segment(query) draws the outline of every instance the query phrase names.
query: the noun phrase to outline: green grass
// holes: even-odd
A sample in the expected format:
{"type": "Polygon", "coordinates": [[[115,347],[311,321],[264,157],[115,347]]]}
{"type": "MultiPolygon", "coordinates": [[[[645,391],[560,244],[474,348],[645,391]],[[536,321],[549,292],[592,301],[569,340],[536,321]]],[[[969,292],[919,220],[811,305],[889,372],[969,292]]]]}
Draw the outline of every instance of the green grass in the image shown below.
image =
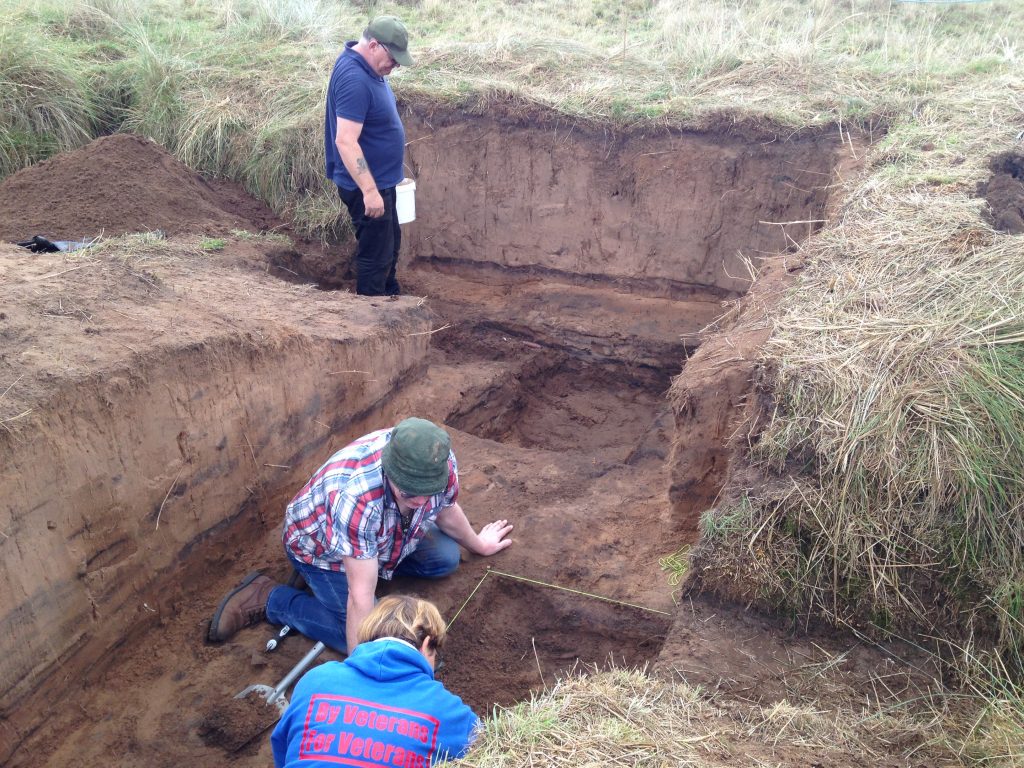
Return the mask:
{"type": "MultiPolygon", "coordinates": [[[[419,66],[398,70],[391,80],[400,98],[485,113],[499,104],[525,112],[544,110],[576,120],[601,124],[700,127],[716,121],[722,110],[796,127],[837,122],[868,127],[893,124],[894,116],[929,108],[936,96],[949,98],[960,78],[993,79],[1018,71],[1020,57],[1014,39],[1024,13],[1019,4],[999,0],[977,8],[899,4],[870,0],[836,3],[813,0],[737,1],[655,0],[506,3],[426,0],[416,5],[333,3],[322,0],[164,0],[151,4],[133,0],[0,0],[5,41],[0,56],[0,175],[109,131],[131,130],[154,138],[195,168],[239,180],[308,233],[329,237],[345,233],[329,216],[337,207],[322,179],[319,129],[326,76],[343,39],[356,37],[374,12],[395,12],[406,20],[419,66]],[[42,98],[50,108],[31,107],[42,98]]],[[[957,176],[932,172],[930,182],[953,183],[957,176]]]]}
{"type": "Polygon", "coordinates": [[[215,252],[223,250],[226,245],[226,241],[222,238],[205,238],[200,241],[199,247],[201,251],[210,252],[215,252]]]}
{"type": "Polygon", "coordinates": [[[0,176],[13,172],[40,158],[83,145],[93,138],[98,129],[96,96],[87,77],[83,73],[60,39],[36,36],[30,28],[17,27],[0,23],[0,176]]]}

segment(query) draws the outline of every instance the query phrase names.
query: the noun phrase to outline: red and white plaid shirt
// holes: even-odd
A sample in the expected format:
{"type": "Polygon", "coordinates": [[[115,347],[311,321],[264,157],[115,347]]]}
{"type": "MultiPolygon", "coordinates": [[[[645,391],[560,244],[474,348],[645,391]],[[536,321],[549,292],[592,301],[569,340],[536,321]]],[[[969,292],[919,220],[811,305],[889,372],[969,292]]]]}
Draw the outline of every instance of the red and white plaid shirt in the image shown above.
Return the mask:
{"type": "Polygon", "coordinates": [[[446,490],[435,495],[415,511],[407,530],[403,530],[401,514],[384,476],[381,461],[382,450],[391,437],[393,429],[384,429],[365,435],[334,454],[313,476],[291,501],[286,510],[283,540],[287,551],[298,560],[326,570],[343,571],[342,558],[378,559],[380,578],[390,580],[400,561],[415,550],[420,541],[435,524],[436,518],[443,508],[456,503],[459,489],[455,456],[450,451],[448,460],[449,476],[446,490]]]}

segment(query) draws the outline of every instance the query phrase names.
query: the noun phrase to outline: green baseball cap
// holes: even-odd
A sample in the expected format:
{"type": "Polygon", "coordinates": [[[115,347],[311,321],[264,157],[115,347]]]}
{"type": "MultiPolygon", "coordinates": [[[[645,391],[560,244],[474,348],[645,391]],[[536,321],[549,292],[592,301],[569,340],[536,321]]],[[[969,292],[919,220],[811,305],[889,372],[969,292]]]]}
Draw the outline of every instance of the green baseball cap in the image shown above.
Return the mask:
{"type": "Polygon", "coordinates": [[[381,459],[384,473],[401,491],[418,496],[431,496],[442,492],[447,488],[449,475],[448,460],[451,449],[450,437],[445,431],[430,421],[414,417],[402,421],[393,429],[390,440],[384,446],[381,459]]]}
{"type": "Polygon", "coordinates": [[[364,33],[365,39],[374,39],[383,45],[399,65],[406,66],[412,66],[415,62],[408,51],[408,34],[405,26],[400,20],[393,16],[378,16],[370,22],[364,33]]]}

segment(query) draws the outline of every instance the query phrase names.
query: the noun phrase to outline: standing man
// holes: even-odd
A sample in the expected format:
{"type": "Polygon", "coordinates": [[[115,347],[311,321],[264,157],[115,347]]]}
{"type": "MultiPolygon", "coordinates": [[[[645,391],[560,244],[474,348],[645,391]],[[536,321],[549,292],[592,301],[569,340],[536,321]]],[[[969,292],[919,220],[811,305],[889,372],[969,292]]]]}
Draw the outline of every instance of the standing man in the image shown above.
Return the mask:
{"type": "Polygon", "coordinates": [[[378,578],[390,580],[394,574],[436,579],[454,572],[460,561],[459,543],[475,554],[489,556],[510,546],[512,525],[503,519],[487,524],[477,534],[457,501],[459,489],[456,460],[447,433],[430,421],[409,417],[393,428],[369,433],[334,454],[314,475],[287,506],[283,536],[286,554],[313,594],[279,584],[254,572],[221,600],[210,625],[209,640],[221,643],[241,629],[265,618],[273,624],[286,625],[343,653],[356,648],[360,624],[373,609],[378,578]]]}
{"type": "Polygon", "coordinates": [[[396,209],[396,187],[403,179],[405,132],[398,113],[395,96],[385,78],[399,65],[410,66],[414,62],[408,51],[408,36],[405,26],[394,16],[381,16],[374,19],[364,31],[360,41],[348,41],[334,64],[327,93],[325,133],[326,175],[337,185],[340,197],[349,211],[357,239],[357,293],[361,295],[397,295],[401,292],[395,271],[402,237],[396,209]]]}

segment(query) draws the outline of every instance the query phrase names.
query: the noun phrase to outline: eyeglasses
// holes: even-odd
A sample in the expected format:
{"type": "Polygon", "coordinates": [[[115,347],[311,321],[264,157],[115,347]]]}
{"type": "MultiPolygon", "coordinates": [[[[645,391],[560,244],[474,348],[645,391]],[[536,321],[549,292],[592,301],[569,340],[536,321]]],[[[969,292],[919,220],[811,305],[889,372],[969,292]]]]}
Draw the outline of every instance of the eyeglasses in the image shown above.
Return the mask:
{"type": "Polygon", "coordinates": [[[389,62],[391,67],[397,66],[397,62],[395,58],[390,54],[390,52],[384,44],[379,41],[375,41],[380,49],[384,50],[389,62]]]}
{"type": "Polygon", "coordinates": [[[431,494],[420,494],[408,493],[400,489],[392,480],[388,479],[388,484],[394,496],[397,496],[404,500],[407,500],[417,498],[430,498],[431,494]]]}
{"type": "Polygon", "coordinates": [[[407,493],[399,489],[395,486],[393,486],[399,497],[405,500],[416,498],[421,498],[425,496],[419,494],[407,493]]]}

